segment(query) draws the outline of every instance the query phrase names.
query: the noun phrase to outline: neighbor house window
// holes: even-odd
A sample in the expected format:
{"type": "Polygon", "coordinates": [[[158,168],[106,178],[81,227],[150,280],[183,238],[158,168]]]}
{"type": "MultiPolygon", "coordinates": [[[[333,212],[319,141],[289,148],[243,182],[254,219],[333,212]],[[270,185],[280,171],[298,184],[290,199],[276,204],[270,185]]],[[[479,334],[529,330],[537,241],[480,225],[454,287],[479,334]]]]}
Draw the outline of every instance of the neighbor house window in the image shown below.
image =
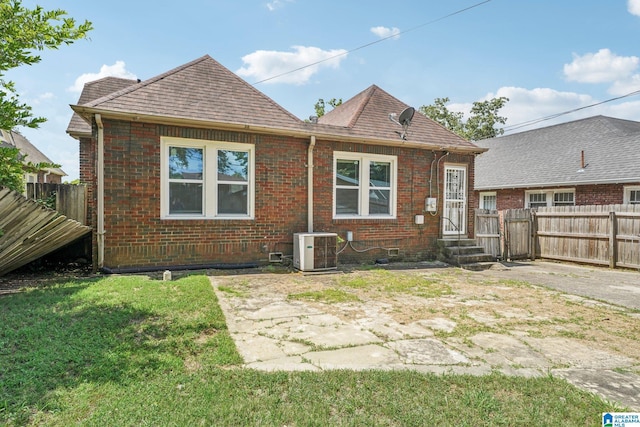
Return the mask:
{"type": "Polygon", "coordinates": [[[571,206],[575,205],[575,190],[571,189],[559,189],[557,190],[541,190],[527,191],[525,199],[525,208],[535,208],[551,206],[571,206]]]}
{"type": "Polygon", "coordinates": [[[479,194],[480,198],[480,209],[495,210],[497,209],[497,196],[496,192],[482,192],[479,194]]]}
{"type": "Polygon", "coordinates": [[[639,204],[640,206],[640,186],[630,186],[624,188],[624,203],[627,204],[639,204]]]}
{"type": "Polygon", "coordinates": [[[254,193],[254,145],[178,138],[162,137],[161,176],[162,183],[161,194],[161,218],[174,218],[189,219],[206,218],[229,219],[239,218],[249,219],[253,217],[254,193]]]}
{"type": "Polygon", "coordinates": [[[396,217],[396,188],[397,160],[396,156],[388,156],[357,153],[334,152],[334,217],[396,217]]]}

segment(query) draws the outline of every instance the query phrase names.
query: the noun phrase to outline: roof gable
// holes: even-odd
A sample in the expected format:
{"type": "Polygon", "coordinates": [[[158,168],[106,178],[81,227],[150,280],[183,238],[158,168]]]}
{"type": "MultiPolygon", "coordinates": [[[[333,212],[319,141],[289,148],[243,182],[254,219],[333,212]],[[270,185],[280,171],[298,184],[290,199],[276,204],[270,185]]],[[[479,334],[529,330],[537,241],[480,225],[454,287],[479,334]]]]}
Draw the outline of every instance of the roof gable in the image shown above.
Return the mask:
{"type": "Polygon", "coordinates": [[[477,145],[490,150],[476,158],[475,181],[475,189],[490,189],[523,187],[568,186],[589,183],[626,182],[640,181],[640,170],[637,166],[640,162],[640,122],[618,119],[602,116],[593,117],[510,135],[476,141],[477,145]],[[586,167],[582,168],[583,153],[586,167]]]}
{"type": "MultiPolygon", "coordinates": [[[[14,131],[3,131],[8,136],[7,141],[7,145],[17,148],[26,158],[23,163],[29,162],[33,164],[46,163],[53,164],[54,162],[50,159],[25,137],[19,133],[14,131]]],[[[45,168],[45,170],[56,175],[65,176],[67,175],[61,168],[45,168]]]]}
{"type": "MultiPolygon", "coordinates": [[[[372,85],[352,98],[338,106],[318,119],[319,124],[349,128],[353,134],[364,137],[394,140],[400,144],[404,141],[401,136],[403,131],[402,127],[388,118],[391,113],[398,114],[409,106],[386,92],[376,85],[372,85]]],[[[406,133],[406,141],[435,145],[444,149],[456,147],[472,148],[477,146],[450,131],[421,113],[416,112],[406,133]]]]}
{"type": "MultiPolygon", "coordinates": [[[[132,85],[139,83],[139,80],[126,79],[114,77],[106,77],[101,79],[89,82],[85,84],[77,104],[83,105],[132,85]]],[[[72,135],[91,134],[91,125],[74,112],[67,128],[67,133],[72,135]]]]}
{"type": "Polygon", "coordinates": [[[153,78],[141,82],[84,104],[86,106],[115,112],[177,118],[284,128],[291,127],[297,128],[303,122],[209,56],[206,55],[153,78]]]}

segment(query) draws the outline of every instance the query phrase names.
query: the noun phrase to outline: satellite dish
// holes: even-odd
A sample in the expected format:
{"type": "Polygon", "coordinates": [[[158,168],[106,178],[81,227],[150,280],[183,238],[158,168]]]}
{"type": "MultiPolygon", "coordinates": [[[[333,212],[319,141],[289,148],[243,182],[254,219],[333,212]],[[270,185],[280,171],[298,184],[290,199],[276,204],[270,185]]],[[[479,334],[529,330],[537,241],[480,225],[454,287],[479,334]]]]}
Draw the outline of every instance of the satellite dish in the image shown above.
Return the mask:
{"type": "Polygon", "coordinates": [[[398,120],[403,127],[408,127],[411,123],[411,121],[415,113],[415,109],[412,107],[408,107],[400,113],[398,120]]]}
{"type": "Polygon", "coordinates": [[[412,107],[408,107],[403,110],[400,114],[396,120],[396,113],[389,113],[389,119],[393,122],[403,127],[403,133],[397,132],[403,140],[406,140],[407,130],[410,125],[415,112],[415,109],[412,107]]]}

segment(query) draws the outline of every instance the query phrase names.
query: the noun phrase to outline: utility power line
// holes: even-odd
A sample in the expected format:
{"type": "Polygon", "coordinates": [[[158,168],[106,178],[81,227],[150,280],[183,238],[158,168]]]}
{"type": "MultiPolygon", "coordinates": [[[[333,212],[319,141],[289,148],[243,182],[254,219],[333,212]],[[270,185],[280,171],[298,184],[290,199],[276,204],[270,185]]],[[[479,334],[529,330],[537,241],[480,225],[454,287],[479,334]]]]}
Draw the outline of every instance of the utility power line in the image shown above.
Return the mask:
{"type": "Polygon", "coordinates": [[[448,14],[438,18],[399,32],[349,50],[323,59],[297,68],[292,70],[275,75],[253,83],[255,85],[269,81],[319,64],[348,54],[399,36],[416,30],[443,20],[462,13],[490,2],[492,0],[486,0],[448,14]]]}
{"type": "Polygon", "coordinates": [[[570,110],[531,120],[517,124],[503,127],[504,133],[508,133],[518,129],[556,118],[565,115],[600,105],[617,100],[636,95],[640,94],[640,89],[626,94],[616,97],[592,104],[586,106],[580,107],[570,110]]]}

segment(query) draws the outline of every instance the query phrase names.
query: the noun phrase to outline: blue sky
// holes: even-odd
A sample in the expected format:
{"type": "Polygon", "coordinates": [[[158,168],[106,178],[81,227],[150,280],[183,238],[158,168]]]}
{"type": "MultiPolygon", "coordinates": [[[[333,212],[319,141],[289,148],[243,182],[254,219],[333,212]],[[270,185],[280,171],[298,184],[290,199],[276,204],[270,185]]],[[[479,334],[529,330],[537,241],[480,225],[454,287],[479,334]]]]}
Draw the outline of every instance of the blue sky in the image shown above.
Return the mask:
{"type": "MultiPolygon", "coordinates": [[[[508,118],[506,130],[528,121],[606,101],[640,89],[640,0],[406,0],[388,1],[322,0],[184,0],[177,2],[126,1],[24,0],[23,5],[30,8],[39,3],[47,9],[62,9],[77,20],[90,20],[94,26],[89,39],[42,53],[41,63],[8,71],[5,78],[14,81],[23,101],[33,106],[34,113],[49,120],[37,130],[19,129],[27,138],[67,172],[69,181],[78,177],[78,143],[64,132],[72,114],[69,104],[75,104],[85,82],[110,75],[145,80],[207,54],[237,74],[302,120],[313,114],[317,99],[350,98],[374,83],[414,108],[433,103],[435,98],[450,98],[449,110],[467,112],[473,102],[506,95],[510,100],[500,113],[508,118]],[[299,71],[264,81],[274,76],[323,60],[299,71]]],[[[513,133],[599,114],[640,121],[640,95],[636,94],[527,127],[516,127],[513,133]]]]}

